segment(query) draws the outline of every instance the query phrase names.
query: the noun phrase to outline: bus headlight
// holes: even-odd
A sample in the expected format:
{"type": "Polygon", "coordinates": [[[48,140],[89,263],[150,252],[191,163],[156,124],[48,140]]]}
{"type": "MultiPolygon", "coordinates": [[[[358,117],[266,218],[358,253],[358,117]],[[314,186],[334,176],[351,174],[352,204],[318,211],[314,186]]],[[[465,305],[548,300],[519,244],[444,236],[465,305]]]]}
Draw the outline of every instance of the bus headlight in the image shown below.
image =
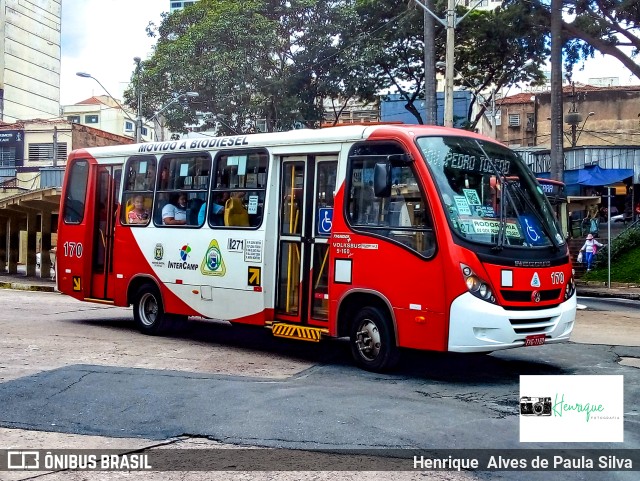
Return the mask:
{"type": "Polygon", "coordinates": [[[470,293],[479,298],[488,302],[496,304],[496,300],[488,283],[483,280],[475,274],[469,266],[461,263],[460,265],[465,282],[470,293]]]}
{"type": "Polygon", "coordinates": [[[572,297],[576,291],[575,286],[574,278],[572,276],[567,283],[565,287],[564,298],[565,301],[572,297]]]}

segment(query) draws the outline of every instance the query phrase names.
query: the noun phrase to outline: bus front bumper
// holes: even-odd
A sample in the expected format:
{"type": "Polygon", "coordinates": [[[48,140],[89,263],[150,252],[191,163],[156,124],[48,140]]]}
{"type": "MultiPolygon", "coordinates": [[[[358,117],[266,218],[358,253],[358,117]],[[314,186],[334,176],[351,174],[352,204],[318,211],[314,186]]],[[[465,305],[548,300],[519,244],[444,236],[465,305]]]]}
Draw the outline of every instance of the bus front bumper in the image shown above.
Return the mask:
{"type": "Polygon", "coordinates": [[[451,306],[450,316],[448,350],[452,352],[487,352],[524,346],[526,338],[530,336],[539,337],[544,334],[544,344],[568,341],[574,326],[577,302],[575,294],[568,300],[555,307],[536,310],[510,310],[481,300],[469,293],[465,293],[454,300],[451,306]]]}

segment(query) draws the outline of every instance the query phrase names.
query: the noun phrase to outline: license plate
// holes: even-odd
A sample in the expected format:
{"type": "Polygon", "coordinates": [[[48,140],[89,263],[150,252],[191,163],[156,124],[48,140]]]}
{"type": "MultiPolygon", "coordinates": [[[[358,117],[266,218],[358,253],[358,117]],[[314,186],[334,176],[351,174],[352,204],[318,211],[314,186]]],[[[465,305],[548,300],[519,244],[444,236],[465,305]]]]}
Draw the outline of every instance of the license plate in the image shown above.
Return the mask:
{"type": "Polygon", "coordinates": [[[539,346],[544,344],[546,339],[546,335],[544,334],[541,334],[537,335],[531,335],[526,337],[525,340],[524,346],[526,347],[531,346],[539,346]]]}

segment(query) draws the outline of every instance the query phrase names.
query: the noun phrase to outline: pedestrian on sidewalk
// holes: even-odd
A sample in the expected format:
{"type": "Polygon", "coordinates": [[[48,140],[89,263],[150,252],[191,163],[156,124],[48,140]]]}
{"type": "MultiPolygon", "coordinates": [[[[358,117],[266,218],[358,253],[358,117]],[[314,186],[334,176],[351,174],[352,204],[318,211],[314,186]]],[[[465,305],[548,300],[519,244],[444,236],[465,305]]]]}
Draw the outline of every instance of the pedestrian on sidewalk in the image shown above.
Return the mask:
{"type": "Polygon", "coordinates": [[[585,243],[579,251],[584,253],[584,259],[587,265],[587,272],[591,271],[592,264],[598,249],[604,247],[604,244],[601,243],[594,239],[593,234],[588,234],[585,243]]]}

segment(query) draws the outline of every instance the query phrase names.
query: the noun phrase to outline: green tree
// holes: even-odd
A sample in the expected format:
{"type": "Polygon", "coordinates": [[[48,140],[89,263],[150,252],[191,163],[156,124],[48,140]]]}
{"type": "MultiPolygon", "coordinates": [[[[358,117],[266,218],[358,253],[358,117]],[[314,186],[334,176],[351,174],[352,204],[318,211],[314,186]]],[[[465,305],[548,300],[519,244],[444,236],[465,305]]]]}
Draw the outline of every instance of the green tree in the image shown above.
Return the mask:
{"type": "MultiPolygon", "coordinates": [[[[222,133],[253,132],[258,119],[264,119],[268,130],[288,130],[295,126],[318,127],[323,118],[322,100],[348,90],[348,82],[340,82],[340,70],[345,67],[334,60],[339,55],[335,45],[344,19],[349,17],[348,9],[350,2],[335,0],[202,0],[192,6],[164,17],[160,26],[150,25],[148,32],[157,38],[154,55],[143,63],[142,79],[144,115],[148,118],[169,101],[174,93],[197,91],[199,96],[189,109],[167,109],[166,116],[170,130],[177,131],[196,121],[195,111],[207,113],[205,123],[222,133]]],[[[130,89],[126,94],[127,103],[136,107],[135,75],[130,89]]]]}
{"type": "MultiPolygon", "coordinates": [[[[539,83],[544,79],[539,67],[549,53],[544,40],[545,29],[536,23],[540,19],[526,2],[490,11],[473,11],[456,28],[455,84],[471,91],[472,101],[468,114],[469,118],[475,102],[480,102],[479,113],[466,125],[471,129],[475,128],[491,101],[493,94],[482,95],[492,87],[494,91],[517,82],[539,83]]],[[[402,3],[391,0],[357,0],[356,5],[357,16],[341,39],[343,48],[351,50],[361,63],[354,71],[362,80],[372,86],[374,91],[385,91],[398,93],[405,102],[405,107],[415,118],[417,123],[425,123],[416,103],[424,98],[424,52],[423,13],[421,9],[416,9],[414,2],[402,3]],[[361,37],[367,40],[358,42],[361,37]]],[[[445,39],[444,27],[437,22],[435,44],[436,58],[444,59],[445,39]]],[[[434,4],[439,18],[445,18],[446,1],[441,0],[434,4]]],[[[467,10],[459,6],[457,13],[460,18],[467,10]]]]}
{"type": "MultiPolygon", "coordinates": [[[[593,56],[597,50],[604,55],[609,55],[619,60],[631,73],[640,79],[640,65],[634,60],[640,52],[640,2],[636,0],[563,0],[564,13],[562,23],[563,35],[565,42],[565,67],[569,73],[576,64],[593,56]]],[[[550,5],[550,0],[531,0],[529,3],[535,8],[540,18],[540,22],[549,24],[551,16],[550,5]]],[[[521,3],[521,0],[505,0],[508,5],[521,3]]]]}

